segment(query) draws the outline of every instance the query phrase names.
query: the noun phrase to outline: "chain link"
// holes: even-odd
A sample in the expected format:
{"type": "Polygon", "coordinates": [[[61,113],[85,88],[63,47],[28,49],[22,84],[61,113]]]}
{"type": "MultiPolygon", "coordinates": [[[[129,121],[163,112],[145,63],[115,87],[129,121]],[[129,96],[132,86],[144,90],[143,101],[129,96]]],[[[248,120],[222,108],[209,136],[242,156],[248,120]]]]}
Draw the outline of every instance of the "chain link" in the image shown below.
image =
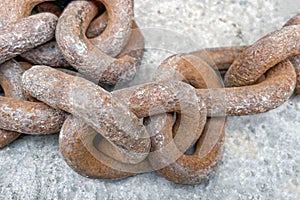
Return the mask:
{"type": "Polygon", "coordinates": [[[174,55],[164,60],[158,68],[153,82],[113,91],[115,85],[128,83],[133,79],[142,60],[144,49],[144,38],[134,19],[132,0],[123,0],[65,1],[61,2],[40,0],[1,0],[0,5],[0,38],[1,42],[0,59],[0,84],[3,90],[4,96],[0,96],[0,148],[7,146],[22,134],[44,135],[60,132],[59,144],[62,157],[72,169],[84,176],[106,179],[119,179],[154,170],[167,179],[176,183],[192,185],[200,184],[211,176],[222,158],[225,130],[226,116],[236,116],[262,113],[276,108],[285,102],[295,93],[300,94],[300,25],[300,15],[293,17],[281,29],[268,34],[250,46],[230,47],[203,49],[192,53],[174,55]],[[225,88],[218,71],[225,71],[225,88]]]}

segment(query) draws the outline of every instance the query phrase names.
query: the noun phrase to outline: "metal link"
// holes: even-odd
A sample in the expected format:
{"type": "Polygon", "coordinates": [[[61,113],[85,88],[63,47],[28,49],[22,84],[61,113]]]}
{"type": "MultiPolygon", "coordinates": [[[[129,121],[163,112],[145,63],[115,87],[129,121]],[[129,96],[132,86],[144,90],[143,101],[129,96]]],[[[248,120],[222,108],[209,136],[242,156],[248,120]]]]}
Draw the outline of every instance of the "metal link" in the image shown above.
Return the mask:
{"type": "MultiPolygon", "coordinates": [[[[26,98],[23,94],[22,92],[21,77],[24,71],[18,64],[18,63],[12,60],[1,65],[0,70],[0,84],[4,91],[5,96],[10,97],[26,100],[26,98]]],[[[2,148],[6,146],[16,140],[21,134],[16,132],[0,129],[0,148],[2,148]]]]}
{"type": "Polygon", "coordinates": [[[268,70],[289,57],[294,56],[300,53],[300,33],[300,26],[288,26],[269,34],[264,37],[258,41],[254,44],[244,50],[240,55],[234,62],[229,69],[225,77],[225,85],[231,87],[236,86],[240,86],[252,84],[258,81],[261,76],[268,70]]]}
{"type": "MultiPolygon", "coordinates": [[[[161,116],[153,116],[148,125],[153,131],[159,133],[152,136],[152,148],[156,150],[164,150],[167,145],[174,142],[179,150],[182,154],[187,151],[179,148],[184,144],[183,140],[187,140],[186,134],[191,138],[196,138],[193,142],[188,141],[191,145],[190,148],[196,143],[198,144],[193,155],[183,155],[157,172],[169,180],[179,184],[186,184],[193,185],[198,184],[207,179],[217,164],[221,156],[224,136],[225,134],[224,128],[226,119],[224,117],[208,119],[206,126],[205,128],[201,114],[199,119],[189,119],[185,122],[182,120],[183,116],[177,115],[180,120],[180,125],[175,124],[174,133],[170,131],[166,134],[156,129],[156,123],[162,123],[161,116]],[[180,129],[183,123],[196,123],[195,120],[200,120],[199,125],[200,125],[196,130],[196,135],[193,134],[193,126],[189,125],[190,129],[180,129]],[[210,137],[209,141],[206,140],[210,137]],[[173,136],[175,137],[173,142],[173,136]]],[[[217,88],[222,88],[222,83],[217,75],[209,66],[193,56],[185,55],[167,58],[160,66],[157,73],[160,74],[155,80],[172,80],[185,81],[197,88],[206,88],[210,87],[217,88]]],[[[160,165],[169,159],[169,154],[163,154],[150,160],[152,165],[160,165]]],[[[168,126],[172,127],[172,124],[164,123],[160,126],[168,126]]],[[[168,114],[171,119],[174,117],[172,115],[168,114]]]]}
{"type": "Polygon", "coordinates": [[[17,56],[18,55],[31,49],[52,39],[54,36],[55,29],[57,21],[57,17],[55,15],[48,13],[43,13],[35,15],[22,19],[14,24],[10,24],[6,26],[1,28],[0,33],[0,40],[1,44],[0,53],[0,63],[2,63],[17,56]]]}
{"type": "MultiPolygon", "coordinates": [[[[136,67],[134,58],[126,55],[116,59],[106,54],[102,51],[95,46],[83,33],[85,33],[91,21],[96,15],[98,11],[97,7],[92,2],[82,1],[75,1],[70,3],[63,13],[59,20],[56,31],[56,37],[58,45],[67,61],[76,69],[83,74],[89,79],[97,83],[99,82],[110,85],[114,85],[121,82],[128,82],[133,78],[136,72],[136,67]]],[[[128,28],[131,29],[132,25],[130,23],[128,28]]]]}
{"type": "MultiPolygon", "coordinates": [[[[50,42],[42,45],[22,54],[21,55],[22,57],[31,63],[37,65],[45,65],[53,67],[70,67],[70,65],[65,59],[57,45],[56,41],[52,41],[50,42]]],[[[101,34],[105,29],[107,25],[108,21],[108,17],[106,12],[91,22],[86,34],[88,38],[93,38],[101,34]]],[[[38,9],[39,12],[50,12],[55,14],[58,15],[57,10],[60,9],[56,7],[55,4],[45,3],[41,4],[40,4],[38,8],[42,7],[42,9],[38,9]]],[[[134,23],[133,25],[133,29],[136,29],[137,27],[134,23]]],[[[143,48],[138,48],[136,49],[140,50],[143,48]]],[[[61,13],[59,13],[60,17],[61,13]]]]}
{"type": "Polygon", "coordinates": [[[53,0],[1,0],[0,3],[0,27],[3,27],[20,20],[31,15],[31,13],[34,7],[40,3],[50,1],[55,1],[53,0]]]}
{"type": "Polygon", "coordinates": [[[287,21],[284,27],[265,36],[250,46],[230,47],[204,49],[186,54],[173,55],[162,62],[158,68],[155,81],[115,91],[109,92],[103,88],[129,82],[134,77],[138,67],[141,63],[144,51],[144,38],[133,18],[133,0],[56,1],[38,0],[1,0],[0,5],[0,84],[5,95],[0,97],[0,149],[6,146],[23,134],[51,134],[60,132],[59,144],[62,157],[72,169],[84,176],[106,179],[119,179],[154,170],[167,179],[175,183],[192,185],[199,184],[210,177],[221,159],[225,134],[224,129],[227,116],[236,116],[262,113],[276,108],[288,100],[295,93],[300,95],[300,14],[287,21]],[[224,88],[219,76],[213,69],[226,72],[225,84],[229,88],[224,88]],[[11,59],[19,55],[18,59],[19,63],[11,59]],[[195,148],[191,155],[186,151],[195,148]]]}
{"type": "Polygon", "coordinates": [[[44,102],[52,107],[61,109],[78,117],[79,117],[101,134],[108,140],[117,146],[123,156],[122,162],[129,163],[138,163],[145,159],[150,149],[150,140],[147,132],[136,116],[128,110],[128,108],[115,99],[113,99],[111,95],[100,87],[82,78],[72,76],[46,66],[35,66],[23,74],[23,78],[22,81],[24,90],[28,92],[37,99],[44,102]],[[60,87],[62,85],[65,87],[60,87]]]}

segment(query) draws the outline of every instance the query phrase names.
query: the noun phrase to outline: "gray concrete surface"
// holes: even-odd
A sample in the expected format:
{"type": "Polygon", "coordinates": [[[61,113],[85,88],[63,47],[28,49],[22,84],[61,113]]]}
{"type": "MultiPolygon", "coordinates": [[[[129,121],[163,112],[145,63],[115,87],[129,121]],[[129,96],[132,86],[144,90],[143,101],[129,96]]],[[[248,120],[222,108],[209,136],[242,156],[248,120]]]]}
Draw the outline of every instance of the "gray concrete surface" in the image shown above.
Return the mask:
{"type": "MultiPolygon", "coordinates": [[[[207,183],[197,186],[182,186],[173,184],[153,172],[139,175],[119,181],[108,181],[88,179],[80,176],[71,170],[62,159],[58,150],[58,135],[40,137],[24,136],[7,148],[0,150],[0,199],[300,199],[300,100],[300,96],[295,96],[285,104],[276,110],[260,115],[229,118],[226,130],[225,153],[223,160],[214,177],[207,183]]],[[[144,60],[138,75],[131,85],[149,81],[155,73],[155,69],[166,56],[176,53],[210,47],[251,44],[265,34],[281,27],[285,21],[300,10],[300,3],[292,0],[285,1],[259,0],[248,1],[244,0],[135,0],[135,14],[137,23],[143,28],[147,43],[147,49],[144,60]]]]}

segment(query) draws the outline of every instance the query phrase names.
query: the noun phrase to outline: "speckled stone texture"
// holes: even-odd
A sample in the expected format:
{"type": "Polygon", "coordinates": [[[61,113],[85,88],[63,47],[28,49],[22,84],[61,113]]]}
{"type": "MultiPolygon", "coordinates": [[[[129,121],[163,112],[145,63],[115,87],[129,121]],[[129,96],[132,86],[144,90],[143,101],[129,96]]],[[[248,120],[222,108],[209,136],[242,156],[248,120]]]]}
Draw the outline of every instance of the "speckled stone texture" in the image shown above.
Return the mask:
{"type": "MultiPolygon", "coordinates": [[[[192,187],[176,185],[166,180],[155,173],[142,174],[119,181],[106,181],[89,179],[82,177],[71,170],[60,156],[57,135],[47,136],[23,136],[7,148],[0,150],[0,199],[223,199],[300,199],[300,96],[295,96],[282,106],[275,110],[264,114],[240,117],[229,117],[226,130],[225,143],[225,152],[223,160],[215,174],[209,181],[201,185],[192,187]]],[[[276,0],[257,0],[251,1],[235,0],[135,0],[135,17],[145,36],[147,50],[138,75],[131,85],[147,82],[151,80],[156,74],[155,70],[161,61],[171,54],[195,50],[210,47],[251,44],[264,35],[279,28],[300,9],[300,2],[293,0],[280,1],[276,0]]]]}

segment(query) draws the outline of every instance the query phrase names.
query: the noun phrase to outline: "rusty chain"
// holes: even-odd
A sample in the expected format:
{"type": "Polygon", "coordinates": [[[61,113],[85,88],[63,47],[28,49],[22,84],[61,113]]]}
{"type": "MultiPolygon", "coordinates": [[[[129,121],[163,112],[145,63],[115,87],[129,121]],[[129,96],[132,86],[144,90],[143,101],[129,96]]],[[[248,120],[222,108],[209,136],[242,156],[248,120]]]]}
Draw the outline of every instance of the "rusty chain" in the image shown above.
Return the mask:
{"type": "Polygon", "coordinates": [[[293,17],[281,29],[268,34],[250,46],[230,47],[203,49],[192,53],[174,55],[164,60],[158,68],[153,82],[113,91],[104,90],[119,84],[125,84],[133,79],[142,60],[144,49],[144,38],[133,18],[133,0],[58,1],[50,0],[1,0],[0,5],[0,86],[3,94],[0,98],[0,148],[7,146],[23,134],[45,135],[60,132],[59,141],[61,155],[70,167],[83,176],[106,179],[118,179],[154,170],[167,179],[175,183],[192,185],[199,184],[210,177],[222,158],[225,130],[226,116],[236,116],[262,113],[276,108],[285,102],[294,94],[300,94],[300,15],[293,17]],[[225,71],[225,88],[217,71],[225,71]]]}

